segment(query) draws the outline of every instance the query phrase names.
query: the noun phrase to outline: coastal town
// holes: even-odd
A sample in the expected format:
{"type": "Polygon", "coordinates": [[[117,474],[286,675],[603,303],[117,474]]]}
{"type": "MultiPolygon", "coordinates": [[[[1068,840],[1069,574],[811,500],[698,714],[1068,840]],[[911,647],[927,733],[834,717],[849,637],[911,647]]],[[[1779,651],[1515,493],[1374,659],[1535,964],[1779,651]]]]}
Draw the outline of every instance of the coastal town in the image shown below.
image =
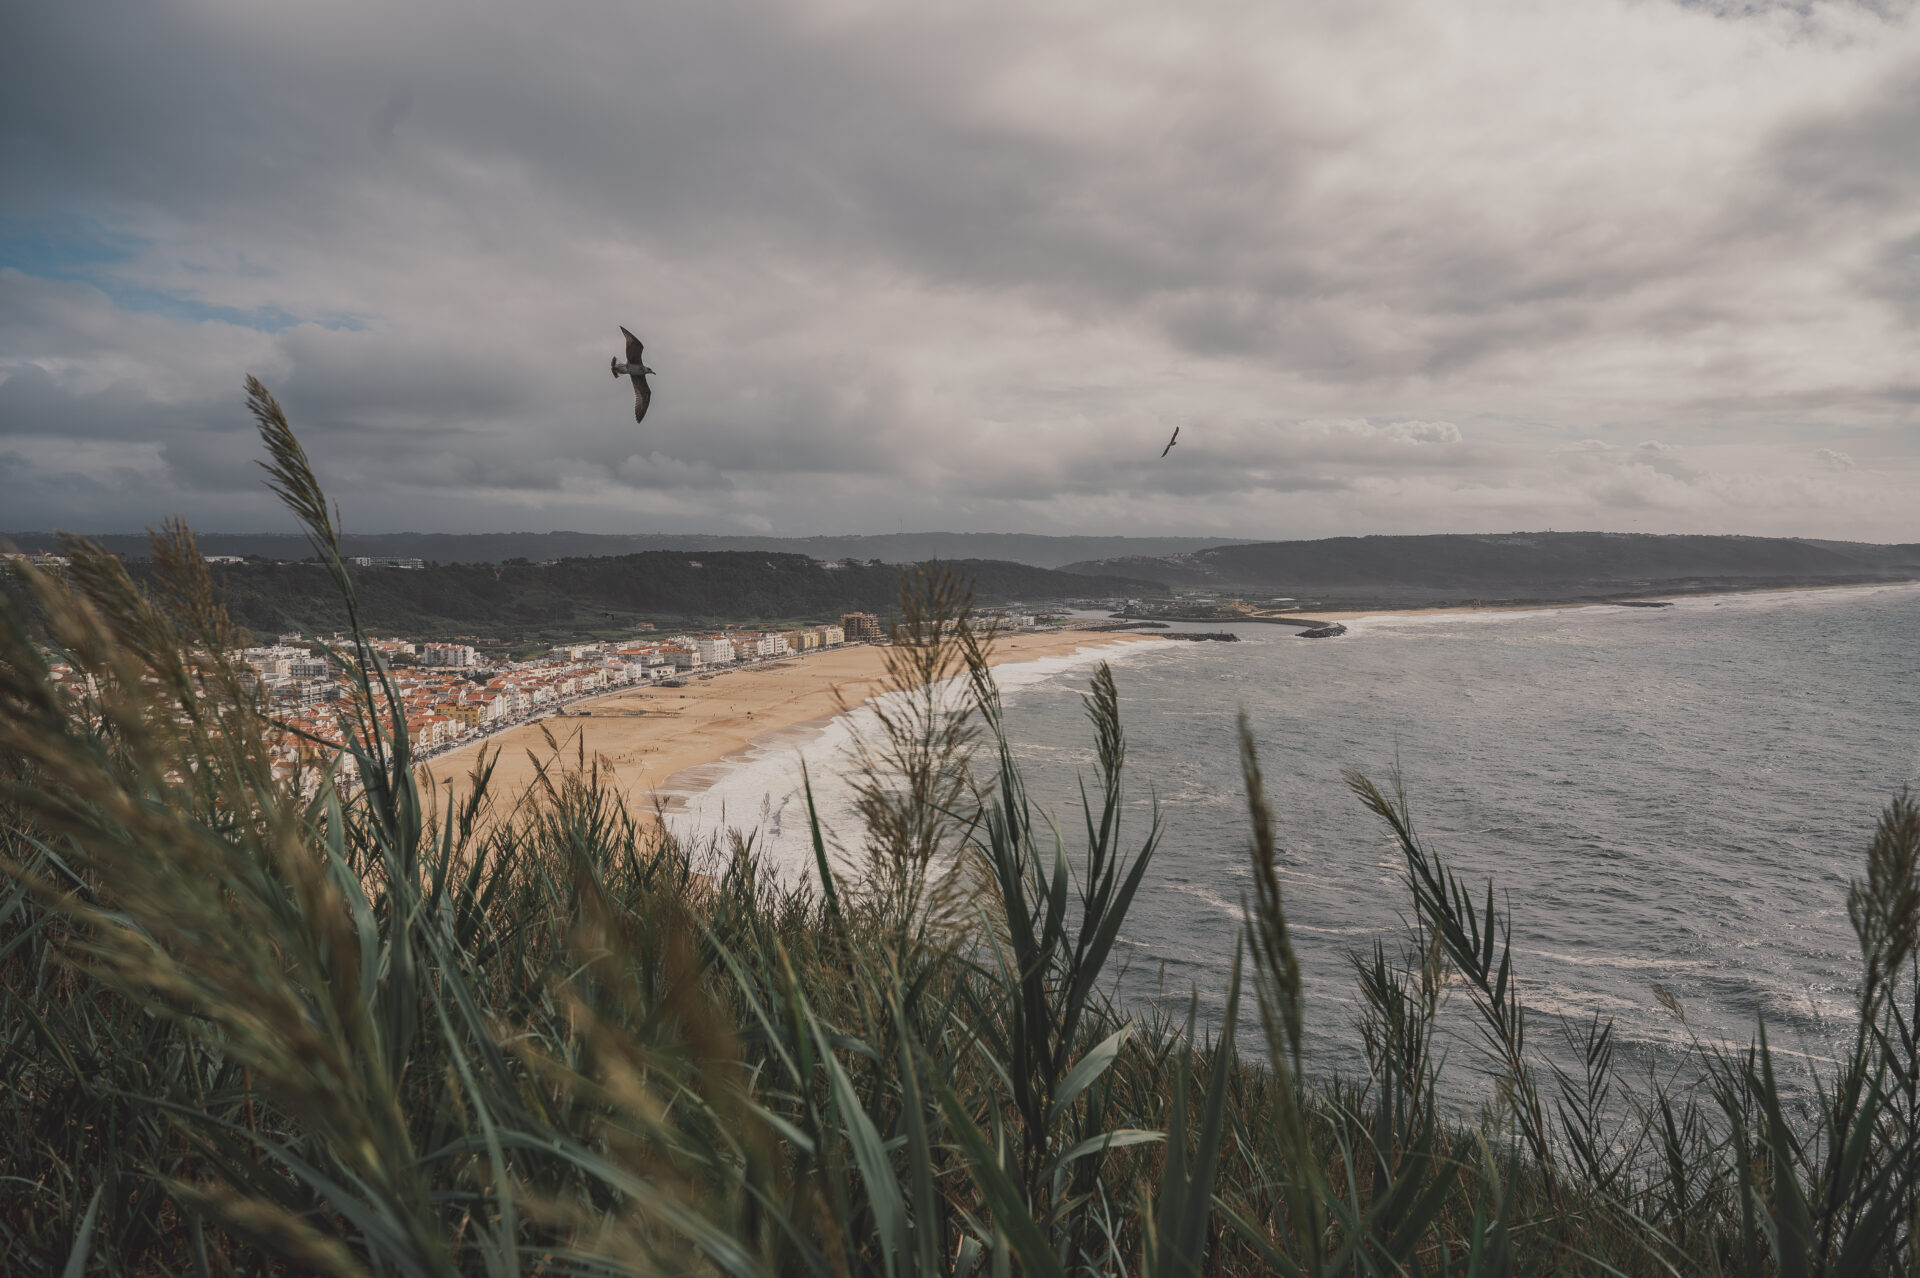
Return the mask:
{"type": "MultiPolygon", "coordinates": [[[[472,645],[377,637],[368,641],[373,655],[396,689],[413,752],[421,761],[546,716],[567,714],[575,703],[635,686],[686,687],[686,683],[856,645],[885,642],[888,631],[878,616],[849,611],[837,623],[761,632],[721,631],[558,646],[527,660],[491,660],[472,645]]],[[[246,684],[258,693],[277,727],[271,742],[276,772],[289,777],[336,764],[350,781],[353,759],[341,753],[344,740],[339,713],[350,693],[345,677],[354,660],[354,640],[342,634],[320,639],[287,632],[270,644],[241,648],[227,654],[246,684]]],[[[1010,611],[991,618],[998,629],[1032,631],[1046,619],[1027,612],[1010,611]]],[[[62,684],[85,678],[69,667],[57,666],[53,674],[62,684]]]]}
{"type": "MultiPolygon", "coordinates": [[[[561,645],[529,661],[487,662],[472,646],[452,643],[415,643],[400,639],[374,639],[371,646],[399,692],[410,742],[421,759],[524,722],[564,711],[571,704],[612,690],[643,684],[679,685],[689,677],[708,678],[720,672],[883,637],[879,621],[869,614],[847,614],[839,624],[763,633],[725,632],[629,642],[561,645]]],[[[280,745],[284,766],[319,763],[341,743],[340,727],[328,704],[346,697],[347,687],[336,676],[340,663],[329,656],[314,656],[298,635],[282,635],[274,646],[245,649],[238,655],[279,709],[276,719],[291,731],[280,745]]],[[[328,639],[329,648],[352,648],[350,639],[328,639]]]]}

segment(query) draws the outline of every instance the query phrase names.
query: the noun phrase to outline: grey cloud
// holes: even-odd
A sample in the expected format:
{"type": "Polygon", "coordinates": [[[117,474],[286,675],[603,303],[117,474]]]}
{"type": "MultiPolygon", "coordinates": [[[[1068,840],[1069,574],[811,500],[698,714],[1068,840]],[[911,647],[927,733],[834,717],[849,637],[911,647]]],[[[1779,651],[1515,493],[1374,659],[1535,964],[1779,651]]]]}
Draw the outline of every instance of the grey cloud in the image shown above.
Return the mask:
{"type": "Polygon", "coordinates": [[[1687,483],[1697,482],[1702,477],[1701,472],[1687,464],[1684,460],[1680,449],[1658,441],[1645,441],[1636,446],[1631,452],[1631,462],[1659,474],[1687,483]]]}
{"type": "Polygon", "coordinates": [[[1909,57],[1897,70],[1872,82],[1846,106],[1822,111],[1782,131],[1765,154],[1764,183],[1754,191],[1752,227],[1767,232],[1769,247],[1792,252],[1792,241],[1832,244],[1859,241],[1865,260],[1848,281],[1863,294],[1887,302],[1910,328],[1920,324],[1920,240],[1903,214],[1920,201],[1920,151],[1912,140],[1920,135],[1920,57],[1909,57]]]}
{"type": "MultiPolygon", "coordinates": [[[[1890,456],[1912,455],[1913,226],[1920,54],[1911,25],[1831,10],[1710,17],[1632,3],[1549,15],[1473,0],[1457,19],[1473,40],[1438,48],[1422,7],[1380,0],[1360,15],[1226,3],[1188,15],[1123,0],[1095,16],[992,4],[948,11],[807,3],[636,9],[492,5],[27,8],[0,54],[0,210],[34,227],[87,221],[134,245],[126,260],[83,266],[95,283],[0,271],[0,437],[137,441],[155,459],[122,508],[259,518],[240,497],[254,444],[235,389],[247,371],[268,377],[355,514],[381,527],[773,522],[786,531],[858,530],[942,517],[1108,526],[1148,510],[1169,532],[1235,518],[1248,534],[1365,530],[1339,521],[1546,517],[1613,484],[1624,503],[1715,493],[1728,519],[1767,518],[1698,447],[1758,431],[1875,431],[1890,456]],[[641,330],[660,374],[649,422],[635,429],[605,364],[618,322],[641,330]],[[279,333],[198,317],[188,304],[292,316],[279,333]],[[1605,455],[1555,454],[1559,440],[1612,431],[1605,455]],[[1187,431],[1168,465],[1147,466],[1175,423],[1187,431]]],[[[45,501],[3,475],[0,502],[45,501]]]]}
{"type": "Polygon", "coordinates": [[[545,372],[536,356],[481,332],[436,333],[338,332],[308,327],[289,332],[276,345],[288,369],[277,392],[318,420],[371,428],[429,424],[436,430],[463,431],[477,420],[524,419],[531,391],[545,372]]]}
{"type": "Polygon", "coordinates": [[[1637,491],[1656,478],[1658,483],[1697,484],[1708,478],[1701,470],[1688,464],[1681,449],[1659,441],[1644,441],[1630,447],[1590,439],[1580,441],[1560,451],[1561,462],[1573,473],[1600,478],[1612,484],[1624,484],[1637,491]]]}
{"type": "Polygon", "coordinates": [[[375,111],[368,123],[368,135],[378,147],[385,148],[393,145],[398,127],[412,110],[413,101],[411,91],[400,89],[391,94],[379,109],[375,111]]]}
{"type": "Polygon", "coordinates": [[[1920,190],[1920,150],[1913,147],[1913,139],[1920,134],[1920,69],[1910,64],[1871,88],[1862,103],[1822,113],[1784,131],[1774,146],[1772,161],[1779,183],[1778,195],[1798,205],[1805,216],[1895,208],[1908,205],[1920,190]]]}
{"type": "Polygon", "coordinates": [[[616,469],[621,482],[637,489],[704,490],[732,488],[734,483],[718,467],[702,463],[690,463],[655,451],[644,455],[636,453],[623,460],[616,469]]]}
{"type": "Polygon", "coordinates": [[[256,463],[257,449],[249,435],[201,430],[180,432],[157,447],[159,456],[174,483],[185,490],[226,496],[256,493],[263,481],[263,472],[256,463]]]}
{"type": "MultiPolygon", "coordinates": [[[[136,384],[115,380],[92,394],[72,388],[42,368],[30,367],[10,373],[0,384],[0,438],[24,436],[64,437],[69,439],[138,441],[170,436],[196,427],[196,414],[192,408],[157,404],[139,397],[136,384]]],[[[236,404],[228,410],[236,425],[244,417],[236,404]]]]}
{"type": "Polygon", "coordinates": [[[1865,285],[1873,293],[1890,303],[1910,327],[1920,326],[1920,234],[1887,241],[1875,255],[1868,269],[1865,285]]]}
{"type": "Polygon", "coordinates": [[[1362,420],[1348,420],[1336,422],[1312,424],[1319,434],[1365,440],[1380,440],[1412,445],[1449,445],[1462,443],[1463,435],[1456,424],[1444,421],[1401,420],[1376,423],[1362,420]]]}
{"type": "Polygon", "coordinates": [[[1285,234],[1314,151],[1243,76],[1193,85],[1202,72],[1170,72],[1155,86],[1167,110],[1148,140],[1117,133],[1071,146],[1034,121],[984,120],[968,99],[993,40],[956,31],[948,49],[927,38],[828,42],[779,5],[754,9],[748,22],[693,8],[648,22],[644,40],[554,44],[546,22],[461,9],[458,22],[423,5],[350,71],[337,62],[337,38],[310,48],[295,30],[280,39],[262,22],[196,26],[128,13],[107,38],[65,49],[97,129],[29,130],[48,154],[75,152],[87,187],[155,199],[187,216],[209,215],[217,198],[350,233],[361,219],[346,203],[369,185],[402,182],[424,194],[454,226],[492,220],[488,210],[462,207],[447,162],[521,172],[537,187],[565,193],[574,216],[587,209],[685,245],[724,230],[737,244],[891,260],[936,280],[1031,293],[1071,312],[1172,301],[1166,333],[1196,352],[1280,352],[1323,377],[1444,371],[1474,362],[1485,350],[1566,327],[1567,317],[1513,324],[1515,307],[1538,309],[1594,288],[1610,268],[1628,285],[1657,265],[1585,263],[1579,273],[1542,267],[1520,246],[1490,242],[1472,220],[1436,218],[1405,233],[1404,215],[1367,213],[1390,239],[1367,261],[1322,265],[1313,242],[1285,234]],[[1508,315],[1402,351],[1379,347],[1326,313],[1325,299],[1344,293],[1456,317],[1508,315]],[[381,79],[406,78],[416,156],[375,157],[360,138],[331,124],[381,79]],[[182,100],[154,110],[154,63],[190,85],[182,100]]]}

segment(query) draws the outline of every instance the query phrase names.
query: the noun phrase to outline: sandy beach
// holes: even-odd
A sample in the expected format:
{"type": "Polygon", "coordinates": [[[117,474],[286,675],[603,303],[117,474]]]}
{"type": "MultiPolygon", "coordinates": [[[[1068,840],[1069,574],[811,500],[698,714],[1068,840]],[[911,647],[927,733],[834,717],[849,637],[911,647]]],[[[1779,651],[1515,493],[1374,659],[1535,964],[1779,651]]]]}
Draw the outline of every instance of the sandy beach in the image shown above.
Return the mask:
{"type": "MultiPolygon", "coordinates": [[[[505,800],[518,795],[536,777],[535,757],[544,763],[551,755],[542,730],[561,743],[570,761],[583,744],[589,762],[598,757],[611,766],[622,789],[635,800],[659,791],[697,787],[671,783],[675,776],[725,761],[775,733],[829,720],[840,711],[836,694],[852,707],[883,691],[884,648],[862,645],[731,671],[708,680],[690,679],[686,688],[632,687],[570,704],[567,714],[522,724],[487,739],[434,758],[422,766],[439,785],[461,790],[482,746],[499,751],[492,792],[505,800]]],[[[1066,631],[1013,634],[999,639],[990,658],[995,665],[1063,655],[1094,646],[1152,641],[1146,634],[1066,631]]]]}

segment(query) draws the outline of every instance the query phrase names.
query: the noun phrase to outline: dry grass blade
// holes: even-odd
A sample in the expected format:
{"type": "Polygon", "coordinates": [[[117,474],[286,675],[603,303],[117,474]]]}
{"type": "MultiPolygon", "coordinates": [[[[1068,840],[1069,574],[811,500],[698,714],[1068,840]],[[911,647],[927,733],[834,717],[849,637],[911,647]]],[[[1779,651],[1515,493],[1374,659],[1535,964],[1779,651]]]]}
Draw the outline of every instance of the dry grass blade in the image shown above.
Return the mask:
{"type": "Polygon", "coordinates": [[[1238,720],[1240,758],[1251,833],[1250,848],[1255,889],[1254,909],[1248,925],[1263,1016],[1267,1019],[1270,1042],[1276,1055],[1284,1055],[1296,1075],[1299,1069],[1303,1015],[1303,996],[1300,966],[1288,931],[1279,876],[1276,826],[1265,788],[1251,728],[1243,709],[1238,720]]]}

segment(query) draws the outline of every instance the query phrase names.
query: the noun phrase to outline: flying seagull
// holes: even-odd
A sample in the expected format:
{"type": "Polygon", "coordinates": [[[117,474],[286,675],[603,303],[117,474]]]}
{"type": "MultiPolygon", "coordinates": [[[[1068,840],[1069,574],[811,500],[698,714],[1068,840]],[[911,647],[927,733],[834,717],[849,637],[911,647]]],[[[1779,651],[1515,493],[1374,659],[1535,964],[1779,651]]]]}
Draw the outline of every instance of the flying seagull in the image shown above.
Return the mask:
{"type": "Polygon", "coordinates": [[[1180,427],[1176,426],[1172,436],[1160,456],[1163,460],[1168,454],[1177,441],[1180,427]]]}
{"type": "Polygon", "coordinates": [[[646,378],[655,371],[645,365],[643,359],[643,345],[637,337],[622,326],[621,330],[626,340],[626,363],[615,357],[611,361],[611,373],[616,379],[623,374],[630,376],[635,395],[634,418],[637,424],[642,422],[650,405],[651,391],[646,378]]]}

